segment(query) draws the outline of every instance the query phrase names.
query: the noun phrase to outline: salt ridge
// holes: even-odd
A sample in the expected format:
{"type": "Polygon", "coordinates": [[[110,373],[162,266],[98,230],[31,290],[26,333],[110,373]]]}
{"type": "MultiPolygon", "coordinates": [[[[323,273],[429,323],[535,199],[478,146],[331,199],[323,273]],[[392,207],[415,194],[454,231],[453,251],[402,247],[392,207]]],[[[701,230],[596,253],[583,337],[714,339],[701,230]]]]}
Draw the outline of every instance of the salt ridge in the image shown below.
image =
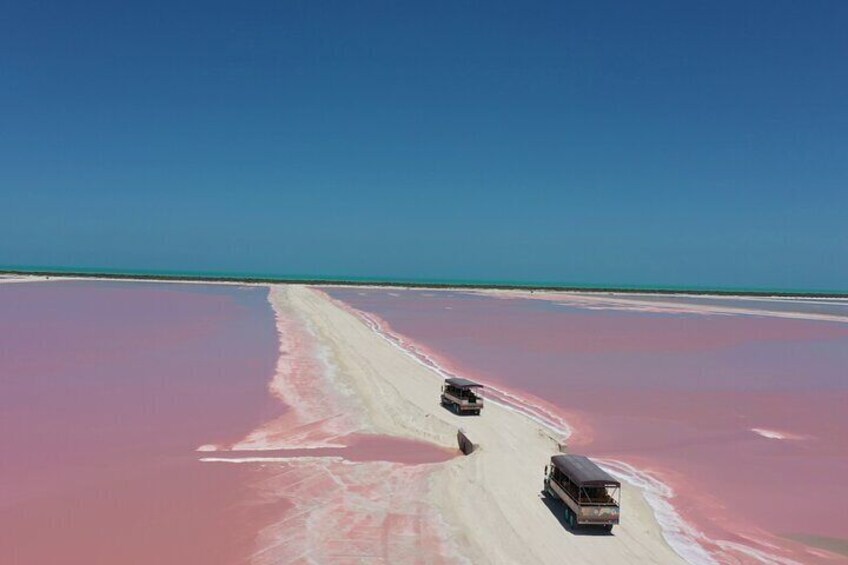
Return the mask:
{"type": "MultiPolygon", "coordinates": [[[[575,306],[591,310],[604,310],[627,311],[647,313],[716,316],[751,316],[824,321],[840,323],[848,323],[848,316],[836,314],[825,314],[810,312],[798,312],[758,309],[734,305],[652,301],[641,300],[637,297],[601,296],[582,294],[529,293],[525,291],[516,291],[508,294],[488,293],[481,291],[472,292],[506,300],[517,298],[546,301],[563,306],[575,306]]],[[[836,305],[843,304],[836,301],[836,305]]]]}
{"type": "Polygon", "coordinates": [[[762,428],[751,428],[750,431],[764,438],[775,440],[793,440],[802,439],[802,437],[800,436],[784,432],[762,428]]]}
{"type": "Polygon", "coordinates": [[[235,457],[231,458],[219,457],[204,457],[199,459],[200,462],[209,463],[231,463],[235,464],[246,463],[287,463],[295,461],[299,462],[318,461],[336,461],[344,463],[350,463],[340,456],[310,457],[302,456],[280,457],[257,457],[235,457]]]}

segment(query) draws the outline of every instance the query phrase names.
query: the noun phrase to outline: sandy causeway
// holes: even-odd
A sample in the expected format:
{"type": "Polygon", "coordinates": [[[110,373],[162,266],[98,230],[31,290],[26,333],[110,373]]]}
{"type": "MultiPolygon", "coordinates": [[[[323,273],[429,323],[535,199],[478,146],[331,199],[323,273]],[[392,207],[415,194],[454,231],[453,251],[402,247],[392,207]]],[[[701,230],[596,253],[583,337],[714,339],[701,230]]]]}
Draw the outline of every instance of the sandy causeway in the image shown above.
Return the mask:
{"type": "Polygon", "coordinates": [[[622,523],[614,529],[614,535],[575,535],[564,526],[562,506],[547,503],[541,493],[544,466],[557,450],[557,438],[547,429],[523,415],[490,402],[480,417],[460,417],[439,406],[441,376],[372,330],[361,318],[341,307],[319,290],[297,285],[272,286],[271,301],[301,314],[327,349],[337,372],[335,378],[343,381],[362,406],[364,420],[374,433],[425,440],[444,446],[456,446],[456,430],[461,427],[480,448],[470,456],[452,459],[431,474],[427,492],[429,502],[439,509],[452,544],[459,552],[458,559],[482,563],[662,563],[683,562],[662,537],[661,529],[639,490],[624,483],[622,490],[622,523]]]}

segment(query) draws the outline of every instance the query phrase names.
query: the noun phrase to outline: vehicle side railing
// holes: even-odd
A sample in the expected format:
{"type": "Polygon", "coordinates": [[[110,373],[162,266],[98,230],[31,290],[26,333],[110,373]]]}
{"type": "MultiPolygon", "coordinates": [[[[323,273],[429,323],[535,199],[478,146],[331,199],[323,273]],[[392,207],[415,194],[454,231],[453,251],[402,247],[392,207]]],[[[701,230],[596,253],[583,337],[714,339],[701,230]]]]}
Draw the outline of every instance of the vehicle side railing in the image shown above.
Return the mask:
{"type": "MultiPolygon", "coordinates": [[[[607,501],[594,501],[586,495],[585,497],[580,497],[578,493],[578,498],[575,498],[570,489],[554,478],[551,478],[573,502],[581,506],[619,506],[619,503],[614,496],[608,494],[606,495],[607,501]]],[[[578,487],[582,491],[582,487],[578,487]]]]}

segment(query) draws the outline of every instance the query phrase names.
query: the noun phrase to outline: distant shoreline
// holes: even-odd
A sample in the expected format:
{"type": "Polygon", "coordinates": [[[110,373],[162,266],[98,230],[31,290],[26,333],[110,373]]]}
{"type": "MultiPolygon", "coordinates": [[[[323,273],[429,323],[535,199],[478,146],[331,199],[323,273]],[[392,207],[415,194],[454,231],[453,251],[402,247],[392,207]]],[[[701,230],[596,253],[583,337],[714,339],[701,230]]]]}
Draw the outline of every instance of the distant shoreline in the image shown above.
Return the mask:
{"type": "Polygon", "coordinates": [[[89,270],[50,270],[0,269],[0,276],[55,277],[82,279],[97,279],[209,283],[276,284],[332,285],[336,286],[458,290],[506,290],[633,294],[713,296],[739,297],[814,298],[830,298],[843,299],[848,298],[848,291],[816,291],[756,290],[673,287],[666,288],[578,285],[533,283],[438,281],[367,278],[272,276],[248,276],[180,273],[176,274],[117,272],[89,270]]]}

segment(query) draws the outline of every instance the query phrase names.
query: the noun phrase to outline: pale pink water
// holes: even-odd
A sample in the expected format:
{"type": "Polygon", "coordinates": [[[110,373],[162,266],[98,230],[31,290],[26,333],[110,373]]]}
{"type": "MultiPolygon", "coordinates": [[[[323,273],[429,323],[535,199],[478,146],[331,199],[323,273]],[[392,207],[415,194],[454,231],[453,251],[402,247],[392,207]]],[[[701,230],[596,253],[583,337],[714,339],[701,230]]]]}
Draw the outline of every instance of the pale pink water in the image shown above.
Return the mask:
{"type": "Polygon", "coordinates": [[[69,563],[234,563],[248,553],[254,534],[277,508],[254,501],[248,486],[257,470],[242,468],[206,467],[199,463],[193,450],[211,436],[235,438],[281,409],[266,393],[277,355],[276,336],[264,289],[86,282],[0,284],[0,562],[28,564],[69,563]]]}
{"type": "Polygon", "coordinates": [[[575,429],[569,446],[592,456],[621,461],[658,476],[675,490],[674,504],[680,513],[714,541],[702,540],[703,546],[721,559],[745,559],[745,555],[714,543],[716,539],[740,543],[759,550],[804,561],[835,558],[786,539],[787,535],[812,535],[848,539],[848,390],[848,323],[768,317],[597,310],[542,300],[500,299],[471,293],[385,290],[325,289],[332,296],[384,320],[392,331],[411,339],[422,350],[450,370],[526,396],[530,400],[550,403],[575,429]],[[769,439],[751,430],[778,431],[789,439],[769,439]]]}

